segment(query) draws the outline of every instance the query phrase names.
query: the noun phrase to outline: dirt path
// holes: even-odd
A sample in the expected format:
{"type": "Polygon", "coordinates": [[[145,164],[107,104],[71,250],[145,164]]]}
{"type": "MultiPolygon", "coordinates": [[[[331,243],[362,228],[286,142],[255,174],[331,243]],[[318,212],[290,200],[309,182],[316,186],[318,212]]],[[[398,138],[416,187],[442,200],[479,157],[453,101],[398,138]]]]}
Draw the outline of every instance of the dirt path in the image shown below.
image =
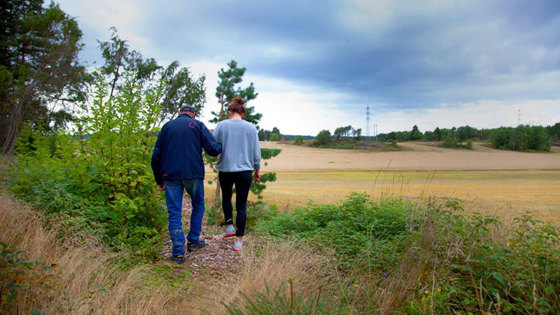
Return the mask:
{"type": "Polygon", "coordinates": [[[422,170],[504,170],[527,169],[560,169],[560,153],[532,153],[496,150],[475,144],[474,150],[458,149],[448,149],[434,146],[430,144],[411,142],[398,144],[410,150],[394,152],[376,152],[351,150],[322,149],[279,143],[261,142],[261,146],[265,148],[277,148],[282,149],[282,154],[268,161],[267,171],[321,170],[422,170]]]}
{"type": "MultiPolygon", "coordinates": [[[[215,277],[224,278],[228,275],[241,269],[243,262],[241,252],[237,252],[233,250],[233,246],[234,238],[223,239],[222,230],[216,227],[207,225],[203,222],[202,233],[202,239],[206,241],[206,246],[202,249],[190,253],[186,252],[185,257],[186,261],[183,265],[184,269],[190,269],[194,278],[201,279],[209,275],[215,277]]],[[[186,195],[183,200],[183,212],[182,217],[185,234],[188,232],[192,206],[189,198],[186,195]]],[[[167,239],[164,247],[160,253],[165,259],[169,259],[172,254],[172,243],[170,239],[167,239]]]]}

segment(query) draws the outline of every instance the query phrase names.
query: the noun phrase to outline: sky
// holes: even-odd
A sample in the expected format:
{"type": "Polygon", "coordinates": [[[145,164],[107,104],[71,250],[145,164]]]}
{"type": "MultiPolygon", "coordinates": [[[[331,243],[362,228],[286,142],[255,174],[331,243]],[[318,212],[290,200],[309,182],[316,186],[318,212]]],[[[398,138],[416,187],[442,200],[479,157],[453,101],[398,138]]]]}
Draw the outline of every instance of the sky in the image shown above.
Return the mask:
{"type": "Polygon", "coordinates": [[[83,33],[84,49],[80,57],[90,64],[101,57],[96,40],[109,40],[109,27],[116,27],[121,38],[128,40],[131,48],[164,64],[177,60],[195,75],[206,75],[207,104],[200,120],[207,122],[219,106],[214,95],[218,80],[217,72],[233,59],[247,69],[241,87],[254,83],[259,96],[248,104],[264,115],[259,126],[265,129],[279,128],[283,134],[315,135],[321,130],[350,125],[372,135],[376,124],[378,133],[412,129],[415,124],[422,131],[468,125],[478,128],[491,128],[521,124],[550,125],[560,121],[560,1],[479,0],[461,1],[354,0],[340,1],[323,0],[317,1],[207,0],[203,1],[167,0],[59,0],[60,7],[71,16],[76,18],[83,33]],[[370,125],[366,124],[366,106],[370,106],[370,125]]]}

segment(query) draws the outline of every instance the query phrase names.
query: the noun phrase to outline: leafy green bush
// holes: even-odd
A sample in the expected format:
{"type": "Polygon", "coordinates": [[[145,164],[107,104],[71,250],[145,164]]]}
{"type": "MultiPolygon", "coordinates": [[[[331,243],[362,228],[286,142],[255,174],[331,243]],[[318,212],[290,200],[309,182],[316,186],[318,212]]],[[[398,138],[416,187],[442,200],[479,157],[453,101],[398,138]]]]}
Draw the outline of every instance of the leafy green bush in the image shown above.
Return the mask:
{"type": "Polygon", "coordinates": [[[553,313],[560,308],[560,227],[540,222],[527,214],[514,220],[514,224],[504,231],[498,218],[479,214],[464,215],[459,201],[450,200],[443,204],[432,203],[423,207],[399,200],[371,202],[365,194],[353,194],[340,205],[321,205],[311,204],[305,208],[295,210],[294,214],[272,215],[257,223],[257,231],[281,237],[292,237],[311,243],[319,252],[335,253],[344,274],[362,281],[361,289],[349,292],[341,302],[367,313],[374,312],[390,292],[401,297],[392,306],[392,311],[417,314],[440,313],[553,313]]]}
{"type": "Polygon", "coordinates": [[[341,263],[347,269],[357,266],[369,269],[376,268],[382,270],[388,268],[398,260],[403,247],[406,241],[403,237],[407,231],[406,213],[413,210],[413,204],[398,200],[386,201],[379,204],[368,201],[368,195],[353,193],[347,200],[340,205],[310,205],[309,207],[295,210],[294,214],[286,214],[274,216],[267,220],[260,221],[256,226],[257,231],[278,236],[292,235],[309,240],[318,248],[333,248],[341,263]],[[386,259],[379,260],[378,258],[384,255],[386,259]],[[365,261],[363,257],[369,257],[365,261]]]}
{"type": "Polygon", "coordinates": [[[113,98],[108,97],[111,86],[103,76],[97,74],[94,86],[95,97],[89,108],[84,108],[77,123],[78,134],[74,137],[63,132],[45,135],[39,130],[34,131],[32,136],[27,138],[27,143],[21,142],[19,148],[19,166],[12,179],[11,188],[16,194],[35,203],[50,214],[75,218],[87,218],[86,222],[110,245],[127,247],[143,256],[156,256],[161,232],[165,225],[166,217],[162,205],[162,194],[155,189],[150,164],[151,150],[155,141],[155,127],[162,108],[156,103],[161,96],[161,87],[144,91],[133,80],[129,80],[113,98]]]}
{"type": "Polygon", "coordinates": [[[295,144],[298,145],[303,145],[304,141],[303,137],[301,136],[296,136],[295,140],[295,144]]]}
{"type": "Polygon", "coordinates": [[[315,138],[315,139],[312,144],[312,146],[316,146],[314,147],[326,145],[332,141],[331,134],[329,130],[323,130],[319,132],[315,138]]]}
{"type": "Polygon", "coordinates": [[[560,239],[558,227],[542,223],[529,215],[525,215],[515,219],[515,224],[503,241],[496,240],[491,232],[499,225],[496,220],[475,216],[470,230],[470,234],[463,245],[464,251],[451,258],[449,283],[442,284],[443,290],[449,293],[448,306],[457,305],[456,309],[477,312],[489,311],[499,313],[552,313],[560,308],[560,301],[557,294],[560,290],[560,239]]]}

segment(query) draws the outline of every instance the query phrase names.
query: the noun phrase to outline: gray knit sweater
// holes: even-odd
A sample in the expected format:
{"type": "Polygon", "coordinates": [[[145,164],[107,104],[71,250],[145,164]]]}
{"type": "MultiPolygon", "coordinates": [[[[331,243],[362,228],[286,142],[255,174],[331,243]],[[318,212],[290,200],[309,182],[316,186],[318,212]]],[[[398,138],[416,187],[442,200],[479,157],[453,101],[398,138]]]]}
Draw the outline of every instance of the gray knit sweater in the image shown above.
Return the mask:
{"type": "Polygon", "coordinates": [[[219,158],[217,165],[217,169],[222,172],[237,172],[251,170],[256,170],[260,169],[261,156],[257,130],[255,126],[247,121],[235,119],[229,119],[218,123],[213,133],[217,142],[222,144],[222,153],[219,158]]]}

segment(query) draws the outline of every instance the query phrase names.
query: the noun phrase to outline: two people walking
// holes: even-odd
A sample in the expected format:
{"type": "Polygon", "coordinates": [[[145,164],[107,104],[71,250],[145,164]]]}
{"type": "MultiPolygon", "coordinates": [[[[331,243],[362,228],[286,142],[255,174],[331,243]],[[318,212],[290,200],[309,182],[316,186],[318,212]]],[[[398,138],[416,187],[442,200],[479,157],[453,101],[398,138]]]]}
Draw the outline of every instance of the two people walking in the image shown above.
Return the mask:
{"type": "Polygon", "coordinates": [[[165,196],[169,217],[169,233],[173,244],[172,251],[172,261],[179,263],[184,261],[185,238],[181,220],[183,194],[186,189],[192,201],[192,209],[189,232],[187,236],[187,251],[191,252],[204,247],[205,243],[201,237],[202,221],[205,210],[204,201],[204,166],[202,156],[202,149],[212,156],[220,155],[217,166],[222,193],[222,203],[226,226],[224,237],[236,236],[234,250],[242,250],[242,241],[245,231],[247,199],[254,171],[254,180],[258,182],[260,178],[260,150],[257,131],[254,125],[243,120],[246,113],[243,98],[235,97],[228,106],[228,119],[219,123],[212,134],[203,123],[195,118],[194,108],[190,105],[183,105],[177,118],[165,124],[159,134],[152,156],[151,165],[158,188],[165,190],[165,196]],[[231,200],[234,184],[236,192],[237,230],[233,227],[233,208],[231,200]]]}

